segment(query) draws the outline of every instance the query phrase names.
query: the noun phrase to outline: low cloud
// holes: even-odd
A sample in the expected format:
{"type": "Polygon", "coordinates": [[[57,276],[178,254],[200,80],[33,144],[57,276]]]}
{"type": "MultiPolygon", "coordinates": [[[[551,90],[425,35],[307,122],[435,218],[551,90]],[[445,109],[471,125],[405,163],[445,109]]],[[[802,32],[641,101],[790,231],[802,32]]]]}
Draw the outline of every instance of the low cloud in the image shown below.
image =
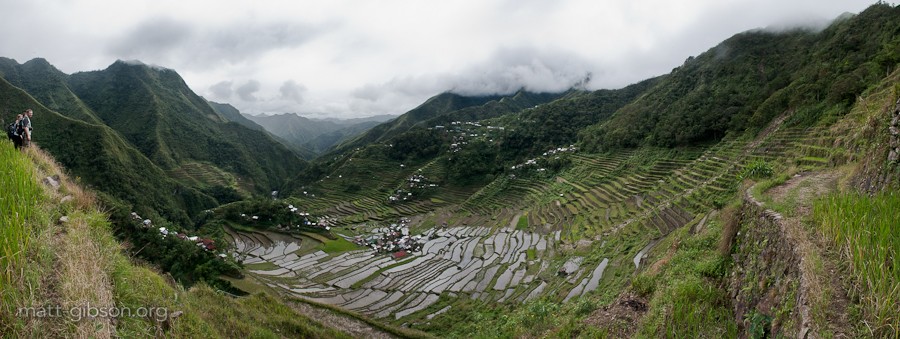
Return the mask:
{"type": "Polygon", "coordinates": [[[107,53],[121,57],[143,59],[158,59],[158,55],[166,55],[181,48],[195,33],[194,29],[190,24],[165,17],[158,17],[145,20],[137,25],[126,35],[109,45],[107,53]]]}
{"type": "Polygon", "coordinates": [[[293,80],[288,80],[283,83],[279,90],[280,92],[280,99],[283,100],[290,101],[296,104],[300,104],[303,103],[303,95],[307,90],[307,88],[301,84],[299,84],[293,80]]]}
{"type": "Polygon", "coordinates": [[[463,95],[476,95],[509,94],[521,89],[534,92],[560,92],[569,89],[585,80],[597,68],[585,59],[573,54],[562,52],[548,52],[529,47],[498,50],[490,59],[467,70],[451,76],[450,82],[453,86],[448,90],[463,95]]]}
{"type": "Polygon", "coordinates": [[[536,92],[561,92],[574,87],[591,87],[592,74],[602,73],[597,66],[574,54],[562,52],[546,52],[530,47],[500,49],[485,60],[472,66],[452,73],[427,74],[416,76],[396,77],[384,83],[363,85],[350,92],[350,101],[345,105],[331,107],[334,111],[347,110],[359,115],[388,114],[400,114],[422,103],[430,97],[443,92],[449,92],[469,96],[500,95],[510,94],[520,90],[536,92]]]}
{"type": "Polygon", "coordinates": [[[226,100],[230,99],[233,93],[232,84],[234,83],[231,81],[222,81],[209,87],[209,90],[217,100],[226,100]]]}
{"type": "Polygon", "coordinates": [[[238,86],[235,91],[240,99],[246,102],[255,102],[259,99],[254,95],[261,89],[261,85],[259,81],[251,79],[242,85],[238,86]]]}
{"type": "Polygon", "coordinates": [[[327,30],[331,25],[314,26],[302,23],[281,21],[267,22],[246,21],[242,22],[230,22],[226,25],[212,25],[165,17],[155,17],[139,23],[107,45],[106,52],[121,58],[132,58],[197,70],[219,67],[225,64],[235,64],[256,59],[274,50],[295,48],[304,44],[327,30]]]}

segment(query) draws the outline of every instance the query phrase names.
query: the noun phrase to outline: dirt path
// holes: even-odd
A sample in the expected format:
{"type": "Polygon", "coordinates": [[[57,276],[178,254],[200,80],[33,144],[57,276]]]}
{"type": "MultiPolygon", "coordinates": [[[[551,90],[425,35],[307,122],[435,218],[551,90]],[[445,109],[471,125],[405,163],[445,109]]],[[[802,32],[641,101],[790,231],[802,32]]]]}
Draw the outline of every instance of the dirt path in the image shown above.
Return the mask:
{"type": "Polygon", "coordinates": [[[327,326],[346,333],[355,338],[398,338],[391,334],[374,327],[361,320],[320,307],[316,307],[302,302],[288,301],[286,303],[296,311],[327,326]]]}
{"type": "Polygon", "coordinates": [[[585,324],[596,327],[605,329],[611,337],[621,338],[625,338],[633,336],[638,328],[638,324],[649,308],[649,301],[636,295],[632,292],[627,292],[620,295],[614,302],[607,306],[599,308],[583,320],[585,324]]]}
{"type": "MultiPolygon", "coordinates": [[[[826,253],[823,238],[811,227],[807,227],[812,213],[812,203],[815,198],[834,190],[840,175],[837,170],[828,171],[799,174],[781,185],[768,190],[765,195],[772,198],[774,204],[781,207],[783,214],[782,222],[790,241],[796,248],[801,256],[800,268],[801,274],[801,306],[802,318],[809,320],[809,324],[801,324],[811,338],[832,336],[838,338],[854,336],[847,309],[851,304],[842,281],[843,277],[834,258],[829,257],[826,253]]],[[[799,337],[804,337],[807,333],[801,333],[799,337]]]]}
{"type": "Polygon", "coordinates": [[[112,279],[103,263],[113,262],[96,239],[88,216],[81,214],[70,216],[57,216],[63,209],[56,211],[56,207],[69,200],[73,206],[84,208],[92,204],[94,198],[72,182],[50,156],[39,149],[31,147],[26,152],[37,166],[35,176],[42,179],[49,208],[38,206],[38,212],[51,214],[47,224],[36,224],[32,227],[38,231],[36,238],[39,244],[50,244],[45,246],[36,246],[41,253],[43,248],[52,253],[52,270],[45,271],[38,289],[30,291],[38,298],[43,299],[45,305],[57,308],[56,316],[36,317],[28,326],[34,325],[32,334],[66,337],[112,338],[116,333],[115,320],[106,316],[89,317],[87,312],[91,309],[100,310],[111,310],[115,305],[112,279]]]}

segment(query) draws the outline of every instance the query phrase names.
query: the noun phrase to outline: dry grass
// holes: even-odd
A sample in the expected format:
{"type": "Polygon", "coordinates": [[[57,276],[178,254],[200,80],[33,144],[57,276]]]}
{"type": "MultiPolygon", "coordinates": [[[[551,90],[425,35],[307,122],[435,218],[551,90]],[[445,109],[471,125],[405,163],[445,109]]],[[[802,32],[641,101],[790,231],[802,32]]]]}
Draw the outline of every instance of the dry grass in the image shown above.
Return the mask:
{"type": "MultiPolygon", "coordinates": [[[[67,231],[62,237],[58,251],[60,253],[58,265],[60,278],[60,285],[61,303],[66,309],[77,308],[87,309],[87,307],[108,310],[115,306],[110,279],[103,267],[103,263],[110,260],[103,252],[100,246],[94,242],[90,232],[90,227],[85,215],[75,215],[72,220],[66,226],[67,231]]],[[[75,322],[74,334],[79,337],[110,338],[114,332],[114,327],[109,317],[99,317],[95,318],[83,317],[75,322]]]]}
{"type": "Polygon", "coordinates": [[[48,190],[51,194],[51,200],[60,201],[68,195],[72,198],[65,198],[71,206],[70,210],[78,210],[91,211],[97,208],[97,203],[96,196],[91,192],[84,190],[81,186],[74,183],[62,169],[62,166],[55,161],[48,153],[36,147],[28,147],[26,153],[38,167],[39,171],[36,171],[36,178],[39,182],[48,176],[57,176],[61,185],[59,190],[48,190]]]}
{"type": "Polygon", "coordinates": [[[741,218],[739,205],[729,205],[722,210],[721,217],[724,223],[721,236],[717,248],[718,253],[723,256],[729,256],[730,254],[733,242],[740,228],[740,224],[741,218]]]}
{"type": "MultiPolygon", "coordinates": [[[[54,241],[57,254],[54,274],[58,275],[58,291],[52,294],[57,296],[60,305],[65,309],[81,309],[83,314],[90,310],[108,310],[115,306],[110,278],[102,264],[111,260],[101,245],[95,242],[91,224],[102,223],[102,220],[90,220],[97,217],[85,213],[96,213],[96,197],[71,181],[62,168],[49,154],[35,147],[30,147],[27,152],[39,169],[35,173],[42,179],[51,176],[57,178],[61,186],[56,190],[49,189],[51,203],[60,205],[60,213],[76,212],[68,216],[70,221],[60,225],[61,231],[56,233],[54,241]]],[[[86,317],[82,314],[69,314],[69,320],[74,320],[73,335],[77,337],[108,338],[114,336],[115,330],[110,317],[86,317]]]]}

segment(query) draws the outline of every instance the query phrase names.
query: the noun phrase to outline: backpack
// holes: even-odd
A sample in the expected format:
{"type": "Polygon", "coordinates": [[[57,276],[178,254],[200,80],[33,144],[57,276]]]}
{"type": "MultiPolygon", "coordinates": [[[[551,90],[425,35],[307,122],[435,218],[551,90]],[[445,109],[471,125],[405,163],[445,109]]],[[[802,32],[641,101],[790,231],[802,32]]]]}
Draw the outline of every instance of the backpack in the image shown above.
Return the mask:
{"type": "Polygon", "coordinates": [[[14,122],[10,124],[9,124],[7,128],[7,133],[9,137],[16,136],[20,135],[19,134],[19,126],[18,122],[14,122]]]}
{"type": "Polygon", "coordinates": [[[21,136],[25,136],[26,135],[25,130],[27,128],[31,131],[30,125],[31,125],[30,119],[27,116],[22,118],[19,122],[17,126],[17,135],[21,136]]]}

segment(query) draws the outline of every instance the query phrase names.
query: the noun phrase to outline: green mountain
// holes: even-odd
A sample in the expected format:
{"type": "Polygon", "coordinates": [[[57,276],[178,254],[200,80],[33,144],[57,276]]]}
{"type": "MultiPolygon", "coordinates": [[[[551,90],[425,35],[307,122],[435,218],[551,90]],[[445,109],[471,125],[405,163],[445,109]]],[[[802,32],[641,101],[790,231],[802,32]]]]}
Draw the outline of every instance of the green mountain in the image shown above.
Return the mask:
{"type": "Polygon", "coordinates": [[[68,83],[73,92],[109,126],[113,128],[145,155],[162,168],[173,173],[183,173],[192,176],[198,167],[212,175],[220,170],[235,175],[236,187],[250,192],[263,193],[278,189],[285,179],[304,167],[306,163],[285,147],[261,131],[249,129],[238,123],[229,121],[221,116],[202,98],[193,93],[176,71],[118,61],[105,70],[77,73],[69,76],[68,83]]]}
{"type": "Polygon", "coordinates": [[[35,59],[20,65],[12,59],[0,59],[0,76],[7,80],[3,93],[20,99],[7,101],[3,119],[10,119],[26,107],[36,109],[36,142],[44,147],[68,168],[92,186],[121,202],[131,205],[146,215],[160,214],[171,220],[187,224],[188,217],[217,204],[256,194],[265,194],[278,189],[291,177],[306,166],[305,162],[262,130],[252,130],[219,114],[204,100],[192,92],[175,71],[118,61],[105,70],[66,75],[42,59],[35,59]],[[41,115],[49,117],[40,123],[41,115]]]}
{"type": "Polygon", "coordinates": [[[329,150],[334,146],[361,134],[379,124],[383,123],[383,121],[376,121],[365,121],[353,123],[349,122],[344,123],[345,126],[338,129],[320,134],[303,144],[307,147],[314,150],[320,154],[329,150]]]}
{"type": "Polygon", "coordinates": [[[238,123],[248,128],[259,131],[264,131],[265,128],[242,115],[238,109],[229,104],[206,101],[213,109],[217,113],[225,120],[238,123]]]}
{"type": "MultiPolygon", "coordinates": [[[[432,180],[466,186],[476,183],[480,183],[504,172],[504,168],[522,161],[527,157],[560,146],[567,146],[576,142],[579,130],[609,117],[617,110],[630,102],[656,83],[658,79],[651,79],[617,90],[601,90],[590,92],[573,90],[562,93],[532,93],[521,91],[508,96],[495,98],[481,104],[445,111],[451,102],[474,103],[485,98],[464,98],[455,94],[444,93],[430,99],[415,109],[391,121],[377,126],[355,139],[339,146],[336,150],[320,158],[313,170],[306,173],[307,177],[296,181],[289,186],[294,190],[301,190],[309,185],[300,184],[342,171],[343,166],[358,167],[359,163],[349,164],[344,160],[352,158],[391,163],[393,167],[403,165],[415,166],[426,164],[433,168],[440,168],[441,176],[432,180]],[[478,128],[483,132],[458,135],[459,131],[478,128]],[[378,139],[382,141],[365,144],[366,139],[378,139]],[[472,147],[459,147],[463,143],[473,143],[472,147]],[[470,125],[479,121],[477,128],[470,125]],[[309,174],[318,173],[318,177],[309,174]]],[[[330,188],[341,192],[346,188],[330,188]]],[[[350,179],[346,185],[354,185],[350,179]]]]}
{"type": "Polygon", "coordinates": [[[0,58],[0,75],[12,85],[23,89],[49,108],[69,117],[95,124],[102,123],[98,117],[70,90],[66,81],[68,76],[51,65],[45,59],[39,58],[33,59],[21,65],[14,60],[6,58],[0,58]]]}
{"type": "Polygon", "coordinates": [[[757,30],[738,34],[696,57],[690,57],[643,97],[623,108],[615,117],[583,132],[585,146],[594,149],[646,145],[673,146],[720,139],[728,133],[757,132],[776,116],[790,114],[790,125],[808,125],[819,121],[823,116],[844,114],[867,86],[884,76],[900,58],[898,31],[889,23],[897,9],[875,6],[852,18],[842,18],[821,32],[799,28],[784,32],[757,30]]]}
{"type": "Polygon", "coordinates": [[[455,121],[475,121],[497,117],[510,113],[516,112],[561,98],[572,92],[556,93],[533,93],[525,91],[519,91],[510,95],[474,96],[465,96],[448,92],[440,94],[427,100],[423,104],[392,120],[376,126],[364,133],[337,146],[331,154],[345,152],[374,143],[384,143],[409,131],[416,133],[421,133],[420,129],[432,126],[443,126],[455,121]]]}
{"type": "Polygon", "coordinates": [[[190,215],[217,205],[212,197],[177,182],[122,138],[119,133],[104,125],[91,123],[65,116],[44,106],[23,90],[12,85],[4,79],[0,79],[0,100],[3,104],[4,119],[11,119],[17,113],[25,108],[32,108],[34,112],[34,142],[50,152],[56,159],[66,167],[71,175],[116,201],[126,203],[135,211],[148,216],[160,215],[172,221],[187,223],[190,215]]]}

